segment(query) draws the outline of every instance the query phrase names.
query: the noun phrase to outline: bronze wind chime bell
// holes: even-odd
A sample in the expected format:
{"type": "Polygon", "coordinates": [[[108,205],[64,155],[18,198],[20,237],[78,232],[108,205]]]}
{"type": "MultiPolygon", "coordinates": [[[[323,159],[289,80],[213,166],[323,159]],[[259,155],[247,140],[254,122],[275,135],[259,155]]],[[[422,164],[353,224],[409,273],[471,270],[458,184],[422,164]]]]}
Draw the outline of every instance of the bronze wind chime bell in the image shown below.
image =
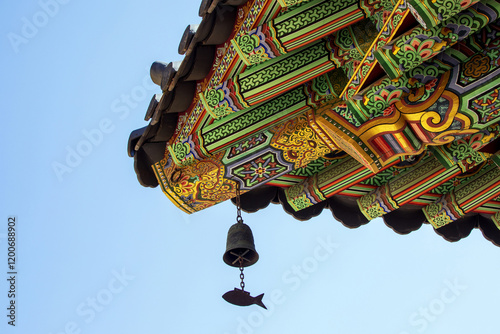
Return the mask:
{"type": "Polygon", "coordinates": [[[236,219],[237,223],[231,226],[228,232],[226,250],[223,256],[224,262],[230,266],[240,268],[240,285],[241,289],[235,288],[231,291],[229,291],[222,296],[227,302],[240,306],[247,306],[255,304],[267,309],[261,300],[264,294],[254,297],[250,296],[250,292],[244,290],[245,287],[243,269],[254,264],[258,261],[259,256],[255,248],[253,235],[249,226],[244,224],[241,216],[240,197],[240,191],[239,184],[237,184],[236,195],[237,217],[236,219]]]}

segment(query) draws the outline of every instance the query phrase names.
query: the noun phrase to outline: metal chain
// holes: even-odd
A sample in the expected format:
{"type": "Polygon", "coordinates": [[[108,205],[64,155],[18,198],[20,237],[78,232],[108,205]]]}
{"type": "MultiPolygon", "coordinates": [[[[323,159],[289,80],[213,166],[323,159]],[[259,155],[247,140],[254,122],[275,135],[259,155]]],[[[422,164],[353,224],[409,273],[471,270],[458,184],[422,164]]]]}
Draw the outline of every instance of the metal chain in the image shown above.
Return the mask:
{"type": "MultiPolygon", "coordinates": [[[[241,215],[240,194],[240,186],[238,182],[236,185],[236,197],[237,215],[236,219],[237,223],[243,223],[243,220],[241,215]]],[[[243,263],[243,259],[240,255],[239,261],[240,277],[241,280],[240,285],[242,291],[244,291],[245,285],[244,280],[244,276],[243,269],[244,271],[243,263]]]]}
{"type": "Polygon", "coordinates": [[[240,286],[242,290],[243,292],[244,290],[245,285],[244,280],[244,275],[243,271],[244,269],[242,265],[243,264],[243,260],[244,259],[240,258],[240,268],[239,266],[240,272],[240,277],[241,281],[240,286]]]}
{"type": "Polygon", "coordinates": [[[237,223],[243,223],[243,220],[241,214],[240,196],[240,186],[238,182],[237,181],[236,188],[236,201],[237,211],[237,215],[236,219],[237,223]]]}

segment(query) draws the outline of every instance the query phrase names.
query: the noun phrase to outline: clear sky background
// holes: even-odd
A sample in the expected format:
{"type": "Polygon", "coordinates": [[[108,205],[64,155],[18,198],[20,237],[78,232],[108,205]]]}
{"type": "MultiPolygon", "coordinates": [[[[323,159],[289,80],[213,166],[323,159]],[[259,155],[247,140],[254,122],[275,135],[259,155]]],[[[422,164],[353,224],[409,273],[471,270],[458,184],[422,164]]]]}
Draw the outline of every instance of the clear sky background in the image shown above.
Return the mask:
{"type": "Polygon", "coordinates": [[[397,235],[379,219],[352,231],[334,219],[329,210],[307,222],[296,221],[274,205],[255,214],[243,214],[244,221],[252,227],[260,261],[245,270],[246,289],[255,296],[263,292],[268,311],[254,305],[246,308],[230,305],[221,298],[222,294],[239,286],[239,271],[222,263],[227,231],[235,221],[236,207],[227,202],[193,215],[183,214],[158,189],[140,187],[125,148],[130,131],[146,125],[143,118],[152,95],[161,91],[149,79],[149,67],[153,61],[181,61],[176,49],[186,25],[202,21],[197,15],[200,0],[170,1],[39,1],[4,1],[0,14],[1,86],[0,113],[2,156],[0,183],[0,333],[72,334],[76,333],[227,333],[378,333],[389,334],[442,333],[498,333],[499,287],[499,248],[487,241],[477,229],[461,242],[450,243],[438,236],[428,224],[407,236],[397,235]],[[8,326],[7,223],[9,215],[17,216],[16,327],[8,326]]]}

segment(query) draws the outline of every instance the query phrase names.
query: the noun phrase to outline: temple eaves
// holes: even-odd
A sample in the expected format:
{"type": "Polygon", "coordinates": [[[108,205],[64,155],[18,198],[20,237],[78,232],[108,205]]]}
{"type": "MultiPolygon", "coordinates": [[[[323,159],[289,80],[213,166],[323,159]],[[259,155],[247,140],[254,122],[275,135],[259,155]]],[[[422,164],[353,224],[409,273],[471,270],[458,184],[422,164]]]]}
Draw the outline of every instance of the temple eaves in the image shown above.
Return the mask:
{"type": "Polygon", "coordinates": [[[187,26],[177,50],[185,56],[181,62],[153,63],[150,76],[163,92],[153,96],[145,117],[148,125],[131,133],[128,147],[140,184],[151,187],[160,186],[169,199],[184,212],[193,213],[234,197],[237,183],[243,191],[242,207],[251,212],[273,203],[281,203],[286,211],[298,219],[309,219],[328,207],[335,217],[349,227],[357,227],[379,216],[398,233],[408,233],[429,222],[446,240],[457,241],[476,227],[496,245],[500,245],[500,161],[498,88],[500,84],[500,20],[500,2],[495,0],[465,1],[452,0],[453,6],[443,10],[445,1],[301,0],[204,0],[200,7],[201,24],[187,26]]]}

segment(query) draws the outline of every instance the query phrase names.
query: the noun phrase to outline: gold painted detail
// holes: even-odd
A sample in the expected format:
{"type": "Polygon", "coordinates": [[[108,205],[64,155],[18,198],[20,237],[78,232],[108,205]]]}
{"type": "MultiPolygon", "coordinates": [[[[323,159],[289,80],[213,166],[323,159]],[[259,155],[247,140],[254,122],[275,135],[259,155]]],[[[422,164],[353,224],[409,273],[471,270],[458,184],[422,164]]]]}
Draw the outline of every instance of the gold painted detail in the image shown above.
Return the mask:
{"type": "Polygon", "coordinates": [[[225,167],[221,164],[222,154],[217,154],[213,156],[194,163],[184,168],[180,169],[172,162],[171,158],[164,159],[152,166],[155,171],[157,177],[163,191],[170,200],[177,206],[185,212],[189,213],[193,213],[227,200],[236,196],[236,182],[225,178],[224,179],[225,167]]]}
{"type": "Polygon", "coordinates": [[[440,197],[436,202],[430,204],[422,209],[426,217],[428,222],[436,229],[446,225],[462,217],[465,213],[461,209],[456,202],[455,197],[453,193],[440,197]]]}
{"type": "Polygon", "coordinates": [[[358,199],[358,205],[360,210],[367,219],[370,220],[380,217],[392,211],[393,211],[399,207],[396,202],[391,196],[389,189],[388,184],[382,186],[377,188],[369,194],[365,195],[358,199]]]}
{"type": "Polygon", "coordinates": [[[500,230],[500,211],[499,211],[495,213],[491,218],[493,221],[496,227],[500,230]]]}
{"type": "Polygon", "coordinates": [[[294,169],[306,166],[309,163],[331,152],[331,150],[317,135],[309,125],[307,118],[304,114],[278,126],[271,130],[273,134],[273,138],[270,144],[273,147],[283,151],[283,157],[286,161],[294,163],[294,169]]]}

